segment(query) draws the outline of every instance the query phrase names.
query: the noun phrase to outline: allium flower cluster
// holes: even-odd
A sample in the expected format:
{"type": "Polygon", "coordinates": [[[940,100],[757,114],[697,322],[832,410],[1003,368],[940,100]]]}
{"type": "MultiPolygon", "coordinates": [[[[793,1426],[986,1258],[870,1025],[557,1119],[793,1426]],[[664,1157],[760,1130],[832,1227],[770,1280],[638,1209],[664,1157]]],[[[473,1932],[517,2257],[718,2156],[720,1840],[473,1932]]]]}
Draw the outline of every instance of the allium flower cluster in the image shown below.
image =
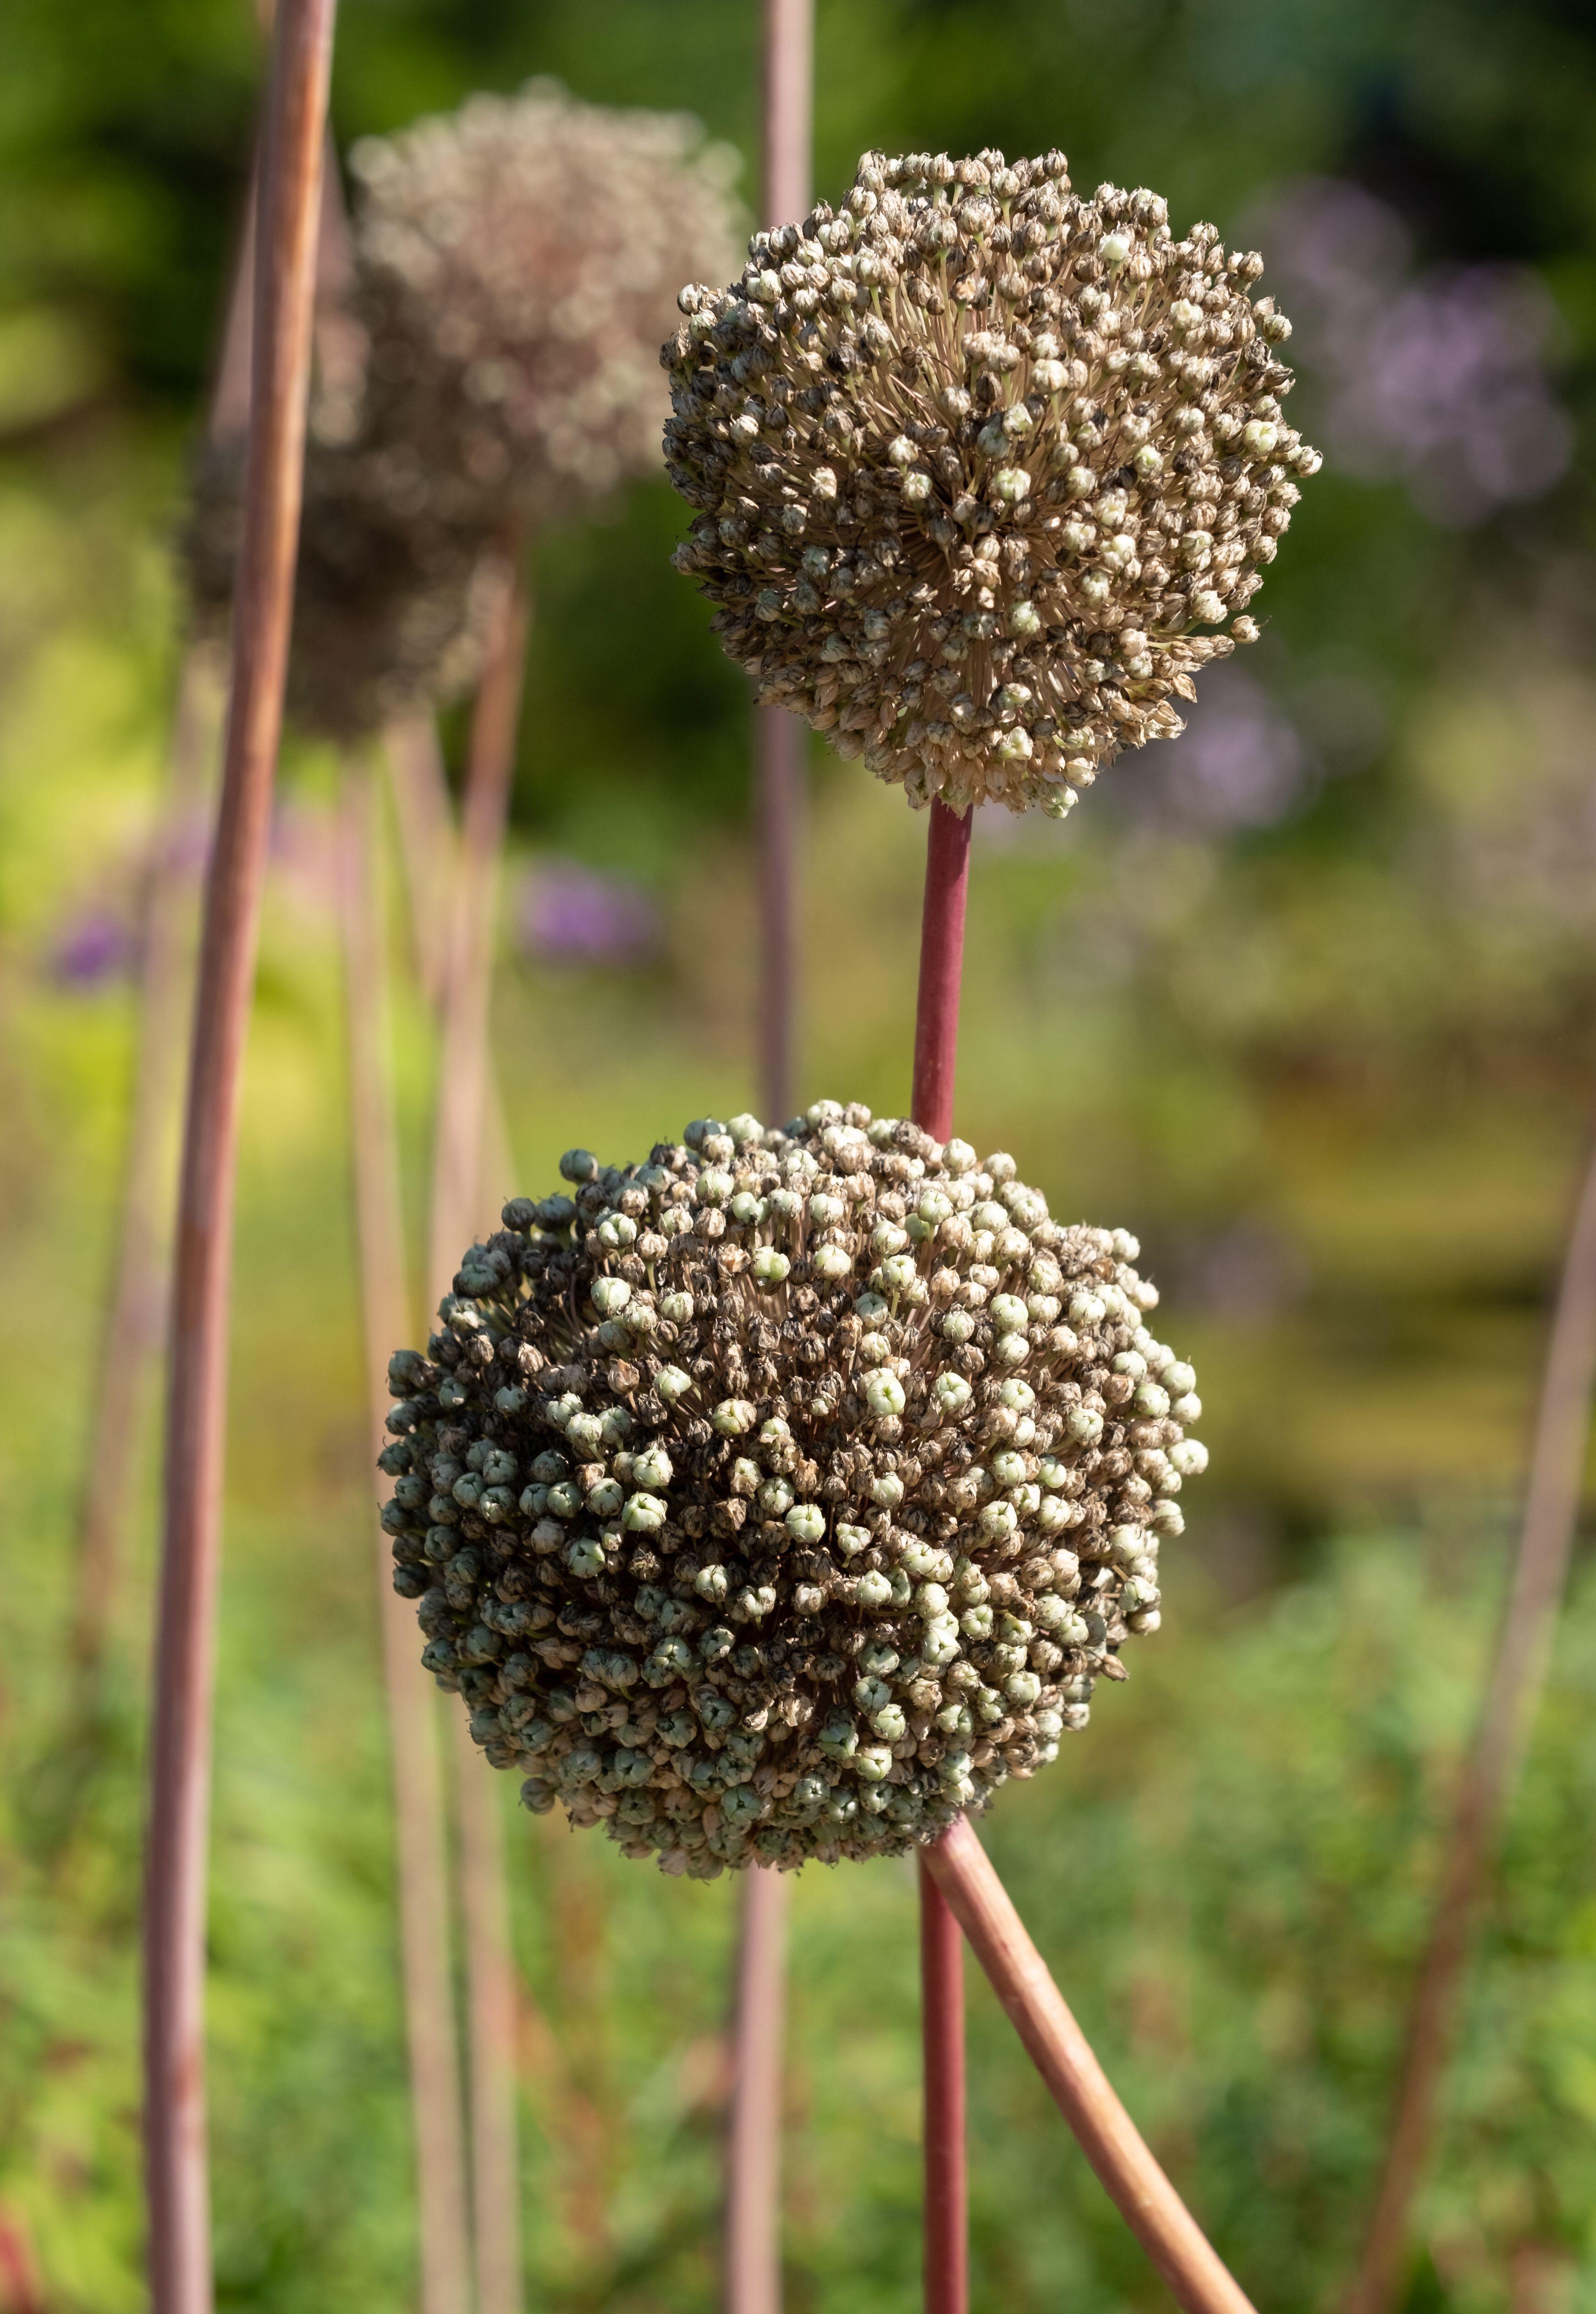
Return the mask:
{"type": "Polygon", "coordinates": [[[1292,375],[1277,355],[1290,323],[1252,289],[1263,265],[1202,224],[1176,242],[1160,197],[1105,185],[1082,200],[1059,153],[1010,164],[990,150],[973,158],[865,155],[840,213],[820,204],[802,223],[754,235],[742,276],[721,292],[692,286],[678,298],[685,322],[664,349],[675,404],[665,445],[672,481],[699,514],[675,561],[719,606],[714,623],[727,649],[757,677],[761,699],[794,710],[920,805],[937,795],[958,811],[989,798],[1062,815],[1120,749],[1176,734],[1195,671],[1258,632],[1245,613],[1317,458],[1281,415],[1292,375]]]}
{"type": "Polygon", "coordinates": [[[522,1771],[526,1805],[605,1825],[625,1851],[701,1877],[757,1860],[783,1866],[903,1850],[1054,1756],[1063,1733],[1085,1726],[1095,1680],[1124,1677],[1118,1652],[1130,1633],[1158,1626],[1160,1540],[1181,1532],[1180,1483],[1204,1467],[1193,1373],[1143,1323],[1157,1300],[1125,1232],[1058,1225],[1006,1156],[935,1142],[913,1125],[823,1101],[777,1132],[749,1117],[698,1122],[642,1165],[614,1169],[578,1150],[561,1161],[574,1194],[510,1201],[502,1231],[468,1253],[425,1355],[394,1356],[387,1470],[397,1590],[419,1601],[426,1665],[463,1696],[489,1762],[522,1771]]]}
{"type": "MultiPolygon", "coordinates": [[[[511,574],[496,527],[442,517],[425,494],[407,486],[393,449],[362,438],[351,444],[308,443],[287,691],[288,713],[304,729],[348,742],[406,716],[431,711],[472,686],[492,644],[511,574]]],[[[216,630],[230,611],[242,521],[242,455],[237,445],[208,448],[196,470],[183,543],[191,600],[201,630],[216,630]]]]}
{"type": "Polygon", "coordinates": [[[367,422],[383,439],[410,444],[447,515],[465,507],[537,517],[656,467],[663,396],[654,356],[682,279],[735,262],[728,184],[736,163],[725,148],[707,146],[690,117],[586,106],[545,79],[510,97],[475,95],[454,115],[426,119],[392,138],[361,142],[351,155],[359,190],[356,223],[359,311],[371,337],[367,422]]]}

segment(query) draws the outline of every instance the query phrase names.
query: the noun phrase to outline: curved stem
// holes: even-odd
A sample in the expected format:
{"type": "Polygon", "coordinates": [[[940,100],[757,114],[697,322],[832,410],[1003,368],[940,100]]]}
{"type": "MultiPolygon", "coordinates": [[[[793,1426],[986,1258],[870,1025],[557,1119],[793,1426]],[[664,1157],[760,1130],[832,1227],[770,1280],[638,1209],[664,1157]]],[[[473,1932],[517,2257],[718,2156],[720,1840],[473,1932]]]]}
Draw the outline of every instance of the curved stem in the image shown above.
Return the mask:
{"type": "Polygon", "coordinates": [[[163,1556],[157,1628],[145,1926],[145,2126],[154,2314],[209,2314],[212,2298],[204,2089],[203,2008],[206,1853],[210,1778],[214,1642],[225,1408],[226,1346],[240,1094],[289,638],[311,348],[318,216],[334,0],[282,0],[277,14],[263,155],[249,453],[232,643],[232,681],[222,792],[207,879],[178,1218],[163,1556]]]}
{"type": "Polygon", "coordinates": [[[1596,1381],[1596,1159],[1592,1156],[1566,1250],[1541,1391],[1516,1563],[1471,1752],[1461,1780],[1428,1939],[1414,1993],[1385,2161],[1360,2265],[1345,2301],[1345,2314],[1385,2314],[1397,2300],[1414,2204],[1435,2132],[1437,2106],[1475,1923],[1495,1843],[1546,1673],[1576,1526],[1596,1381]]]}
{"type": "Polygon", "coordinates": [[[1249,2301],[1219,2259],[1125,2112],[1032,1942],[966,1816],[960,1816],[935,1844],[922,1851],[926,1868],[942,1892],[1025,2046],[1106,2189],[1187,2314],[1253,2314],[1249,2301]]]}

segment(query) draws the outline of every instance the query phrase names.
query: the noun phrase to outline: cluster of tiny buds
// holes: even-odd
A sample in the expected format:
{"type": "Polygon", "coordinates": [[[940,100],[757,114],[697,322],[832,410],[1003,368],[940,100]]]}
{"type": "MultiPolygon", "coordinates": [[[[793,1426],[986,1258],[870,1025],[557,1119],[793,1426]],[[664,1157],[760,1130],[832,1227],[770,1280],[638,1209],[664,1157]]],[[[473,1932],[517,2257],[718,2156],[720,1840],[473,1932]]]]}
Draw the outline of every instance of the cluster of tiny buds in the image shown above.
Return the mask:
{"type": "Polygon", "coordinates": [[[1204,1470],[1194,1373],[1145,1324],[1158,1300],[1127,1232],[1056,1223],[1008,1156],[935,1141],[912,1124],[824,1100],[776,1131],[750,1117],[699,1120],[639,1165],[610,1168],[579,1149],[561,1161],[570,1193],[509,1201],[501,1231],[468,1252],[426,1352],[394,1356],[385,1469],[397,1591],[418,1601],[427,1667],[463,1698],[472,1735],[494,1766],[520,1771],[525,1804],[605,1827],[627,1852],[701,1877],[759,1860],[783,1867],[904,1850],[1056,1755],[1062,1736],[1085,1727],[1095,1682],[1124,1678],[1123,1643],[1160,1623],[1160,1542],[1182,1532],[1181,1482],[1204,1470]]]}
{"type": "Polygon", "coordinates": [[[350,157],[357,183],[356,244],[358,307],[372,340],[365,422],[452,517],[461,510],[537,519],[657,467],[661,387],[654,355],[683,271],[731,262],[733,155],[710,145],[690,117],[585,105],[551,80],[535,80],[512,96],[477,94],[453,115],[423,119],[392,138],[362,140],[350,157]]]}
{"type": "MultiPolygon", "coordinates": [[[[441,519],[426,498],[397,485],[390,450],[362,437],[348,443],[307,443],[287,702],[291,719],[306,730],[350,743],[408,716],[429,713],[468,689],[478,676],[498,628],[510,575],[498,526],[441,519]]],[[[200,632],[221,631],[231,612],[242,523],[242,451],[234,443],[207,446],[196,464],[181,545],[193,613],[200,632]]]]}
{"type": "Polygon", "coordinates": [[[1226,249],[1208,225],[1174,240],[1162,199],[1104,184],[1089,200],[1073,194],[1062,154],[1013,163],[991,151],[970,158],[865,155],[843,206],[753,238],[744,272],[723,291],[691,285],[678,297],[684,322],[663,350],[674,396],[665,442],[667,472],[697,516],[675,561],[718,605],[714,624],[727,650],[756,677],[761,699],[793,710],[919,805],[937,796],[958,811],[988,798],[1061,816],[1121,749],[1176,734],[1198,668],[1258,634],[1246,611],[1317,458],[1281,414],[1292,378],[1276,352],[1291,327],[1268,297],[1252,297],[1262,260],[1226,249]]]}

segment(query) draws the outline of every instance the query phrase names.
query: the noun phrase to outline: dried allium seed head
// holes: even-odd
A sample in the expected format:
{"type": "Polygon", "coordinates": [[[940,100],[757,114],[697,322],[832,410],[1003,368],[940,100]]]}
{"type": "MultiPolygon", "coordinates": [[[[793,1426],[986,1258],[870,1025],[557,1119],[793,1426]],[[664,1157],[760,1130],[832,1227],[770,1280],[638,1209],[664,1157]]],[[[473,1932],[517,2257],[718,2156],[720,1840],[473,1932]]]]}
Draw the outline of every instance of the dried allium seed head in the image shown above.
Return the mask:
{"type": "MultiPolygon", "coordinates": [[[[511,571],[494,533],[439,518],[429,504],[427,481],[415,454],[363,440],[348,446],[311,442],[307,446],[287,693],[288,711],[303,728],[348,741],[408,715],[431,711],[471,687],[492,641],[511,571]]],[[[230,609],[241,524],[242,448],[226,445],[207,448],[197,467],[182,544],[195,617],[202,631],[219,629],[230,609]]]]}
{"type": "Polygon", "coordinates": [[[704,146],[698,125],[687,117],[579,104],[551,81],[533,81],[516,97],[474,96],[454,115],[425,119],[392,138],[360,143],[351,159],[360,190],[355,219],[359,308],[374,347],[366,383],[369,426],[381,437],[434,444],[435,462],[451,476],[451,499],[439,508],[542,515],[655,466],[663,397],[654,354],[682,278],[735,262],[728,185],[736,163],[725,147],[704,146]]]}
{"type": "Polygon", "coordinates": [[[921,805],[936,794],[958,811],[989,798],[1062,814],[1120,749],[1180,731],[1172,694],[1191,698],[1194,671],[1257,633],[1243,615],[1317,455],[1281,418],[1286,320],[1249,293],[1262,261],[1224,249],[1207,225],[1174,242],[1161,199],[1107,185],[1080,199],[1058,154],[1013,163],[992,151],[970,159],[866,155],[842,208],[753,238],[748,264],[727,290],[684,289],[683,325],[664,349],[675,404],[664,442],[672,481],[700,514],[675,560],[715,602],[724,647],[758,678],[761,698],[790,708],[921,805]]]}
{"type": "Polygon", "coordinates": [[[1054,1756],[1129,1635],[1158,1626],[1160,1539],[1181,1532],[1180,1482],[1204,1468],[1194,1374],[1143,1324],[1156,1301],[1125,1232],[1056,1224],[1008,1158],[934,1142],[913,1126],[823,1101],[778,1133],[748,1117],[697,1123],[641,1166],[611,1169],[580,1150],[561,1161],[572,1194],[507,1204],[502,1231],[467,1255],[425,1356],[404,1351],[391,1365],[393,1497],[385,1512],[401,1594],[419,1600],[427,1666],[462,1694],[489,1761],[524,1772],[526,1805],[605,1825],[629,1853],[701,1877],[758,1860],[785,1866],[903,1850],[1054,1756]]]}

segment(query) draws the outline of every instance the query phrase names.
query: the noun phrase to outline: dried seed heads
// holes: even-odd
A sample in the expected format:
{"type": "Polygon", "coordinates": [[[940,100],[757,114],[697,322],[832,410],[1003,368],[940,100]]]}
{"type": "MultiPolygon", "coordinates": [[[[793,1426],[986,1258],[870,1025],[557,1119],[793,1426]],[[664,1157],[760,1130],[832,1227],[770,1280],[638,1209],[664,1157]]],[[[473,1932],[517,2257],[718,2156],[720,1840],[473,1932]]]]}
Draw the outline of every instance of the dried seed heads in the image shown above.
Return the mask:
{"type": "Polygon", "coordinates": [[[1292,376],[1275,352],[1290,324],[1251,289],[1262,261],[1224,249],[1207,225],[1174,242],[1159,197],[1103,185],[1089,201],[1072,194],[1062,155],[1012,163],[992,151],[968,160],[867,154],[840,213],[820,204],[801,224],[754,235],[743,274],[726,289],[684,288],[682,326],[663,350],[674,394],[664,445],[673,483],[699,514],[675,559],[719,606],[714,623],[726,649],[757,677],[761,699],[791,709],[920,805],[938,795],[957,811],[988,799],[1062,815],[1121,748],[1177,734],[1195,670],[1258,631],[1244,614],[1317,455],[1281,418],[1292,376]]]}
{"type": "Polygon", "coordinates": [[[733,262],[729,181],[736,161],[686,117],[580,104],[544,79],[509,97],[475,95],[452,117],[426,119],[392,138],[362,141],[351,157],[360,192],[355,218],[359,312],[374,346],[366,387],[368,421],[380,435],[424,446],[450,478],[446,515],[461,505],[538,517],[656,467],[662,394],[654,354],[683,276],[733,262]]]}
{"type": "Polygon", "coordinates": [[[627,1852],[701,1877],[759,1860],[783,1866],[903,1850],[1054,1756],[1130,1634],[1158,1626],[1160,1540],[1181,1532],[1180,1483],[1204,1467],[1193,1373],[1142,1322],[1157,1301],[1124,1232],[1056,1224],[1007,1158],[937,1144],[913,1126],[823,1101],[776,1133],[750,1117],[700,1121],[640,1166],[604,1167],[583,1150],[561,1161],[571,1194],[507,1205],[502,1231],[467,1254],[427,1351],[392,1361],[389,1529],[400,1594],[418,1600],[428,1667],[462,1695],[489,1761],[522,1771],[526,1804],[605,1825],[627,1852]]]}
{"type": "MultiPolygon", "coordinates": [[[[496,526],[440,516],[411,450],[364,438],[349,445],[307,444],[287,692],[287,711],[303,728],[350,741],[405,716],[430,711],[467,690],[479,674],[497,628],[511,570],[496,526]]],[[[201,630],[219,628],[230,610],[242,517],[242,453],[238,445],[208,447],[197,467],[183,543],[193,609],[201,630]]]]}
{"type": "MultiPolygon", "coordinates": [[[[357,147],[352,339],[364,349],[309,444],[288,698],[296,720],[345,739],[445,702],[474,682],[495,631],[516,531],[654,465],[664,394],[654,354],[683,271],[726,269],[733,261],[727,156],[683,117],[586,107],[542,81],[514,98],[474,97],[457,113],[357,147]]],[[[191,588],[201,624],[216,624],[228,611],[236,556],[242,458],[226,446],[200,461],[185,543],[191,588]]]]}

